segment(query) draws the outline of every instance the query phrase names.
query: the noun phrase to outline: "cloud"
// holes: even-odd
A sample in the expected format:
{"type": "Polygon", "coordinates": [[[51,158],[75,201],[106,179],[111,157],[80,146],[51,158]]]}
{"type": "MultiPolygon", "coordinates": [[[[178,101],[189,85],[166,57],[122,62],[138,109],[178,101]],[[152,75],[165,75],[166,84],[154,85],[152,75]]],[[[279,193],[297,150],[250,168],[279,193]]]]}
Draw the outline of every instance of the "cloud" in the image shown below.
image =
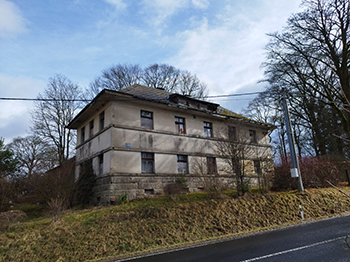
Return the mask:
{"type": "Polygon", "coordinates": [[[199,9],[204,9],[208,8],[209,4],[209,0],[143,0],[143,4],[144,10],[143,8],[142,14],[151,25],[157,28],[161,28],[166,27],[166,20],[170,19],[173,16],[186,9],[192,8],[199,9]]]}
{"type": "Polygon", "coordinates": [[[280,30],[292,11],[297,11],[299,4],[294,2],[293,4],[287,3],[291,1],[273,1],[269,0],[256,2],[256,6],[252,5],[248,6],[246,2],[228,2],[214,18],[206,18],[205,16],[195,28],[178,33],[174,39],[178,46],[180,46],[179,51],[173,57],[169,58],[169,63],[174,64],[180,68],[185,68],[190,71],[197,74],[200,79],[207,83],[211,95],[236,93],[240,90],[244,92],[259,91],[263,86],[256,83],[263,78],[263,70],[259,67],[265,58],[264,52],[264,48],[268,41],[267,33],[280,30]]]}
{"type": "Polygon", "coordinates": [[[127,3],[126,5],[123,0],[106,0],[104,1],[114,6],[117,10],[121,10],[126,8],[127,7],[127,3]]]}
{"type": "Polygon", "coordinates": [[[13,3],[5,0],[0,0],[0,37],[9,37],[17,35],[22,33],[26,31],[26,27],[27,21],[22,17],[21,12],[17,6],[13,3]]]}
{"type": "Polygon", "coordinates": [[[209,1],[207,0],[192,0],[192,4],[197,8],[204,9],[208,7],[209,5],[209,1]]]}
{"type": "MultiPolygon", "coordinates": [[[[14,138],[18,136],[26,136],[30,125],[30,115],[29,111],[33,104],[31,101],[12,101],[0,100],[0,112],[7,112],[0,115],[0,137],[4,137],[7,143],[14,138]]],[[[21,76],[15,77],[3,74],[0,74],[0,81],[1,97],[12,98],[34,98],[45,88],[46,84],[44,81],[28,77],[21,76]]]]}

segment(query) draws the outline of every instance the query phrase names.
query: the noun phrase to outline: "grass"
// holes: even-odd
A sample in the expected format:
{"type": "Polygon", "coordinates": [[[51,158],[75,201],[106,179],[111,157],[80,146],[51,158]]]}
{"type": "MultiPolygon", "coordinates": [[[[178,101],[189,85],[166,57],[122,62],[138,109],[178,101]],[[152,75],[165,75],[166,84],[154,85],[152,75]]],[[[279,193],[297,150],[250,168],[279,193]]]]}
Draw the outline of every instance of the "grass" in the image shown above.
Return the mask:
{"type": "MultiPolygon", "coordinates": [[[[292,223],[300,222],[299,204],[302,204],[304,213],[306,219],[312,219],[350,211],[350,199],[333,189],[319,189],[317,190],[308,190],[304,193],[299,193],[294,191],[262,195],[258,194],[248,194],[241,198],[233,197],[235,192],[225,192],[225,198],[221,195],[217,198],[211,199],[204,193],[189,194],[172,200],[167,197],[162,197],[145,200],[133,201],[117,206],[74,211],[69,211],[58,220],[45,218],[14,224],[0,234],[0,261],[95,261],[112,257],[124,256],[137,252],[142,252],[188,244],[210,239],[224,237],[292,223]]],[[[350,188],[342,188],[349,193],[350,188]]]]}

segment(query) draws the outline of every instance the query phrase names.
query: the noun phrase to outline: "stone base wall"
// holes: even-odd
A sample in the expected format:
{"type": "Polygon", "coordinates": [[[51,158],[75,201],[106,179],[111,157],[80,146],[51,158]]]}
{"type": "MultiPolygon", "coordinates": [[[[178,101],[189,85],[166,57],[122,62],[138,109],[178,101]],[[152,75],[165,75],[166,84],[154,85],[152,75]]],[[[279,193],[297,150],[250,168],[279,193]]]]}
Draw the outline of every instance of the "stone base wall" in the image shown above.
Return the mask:
{"type": "MultiPolygon", "coordinates": [[[[165,174],[161,175],[135,174],[132,175],[128,174],[115,174],[97,178],[97,184],[95,188],[95,203],[104,205],[113,204],[118,198],[118,196],[126,194],[129,200],[165,194],[165,189],[167,185],[176,183],[176,182],[179,177],[178,175],[169,175],[165,174]]],[[[209,187],[214,185],[223,189],[233,189],[235,186],[235,180],[230,176],[223,176],[221,175],[217,177],[211,176],[200,177],[191,175],[186,175],[188,190],[189,193],[199,192],[205,190],[209,187]]],[[[249,180],[250,186],[257,186],[257,178],[252,176],[249,180]]]]}

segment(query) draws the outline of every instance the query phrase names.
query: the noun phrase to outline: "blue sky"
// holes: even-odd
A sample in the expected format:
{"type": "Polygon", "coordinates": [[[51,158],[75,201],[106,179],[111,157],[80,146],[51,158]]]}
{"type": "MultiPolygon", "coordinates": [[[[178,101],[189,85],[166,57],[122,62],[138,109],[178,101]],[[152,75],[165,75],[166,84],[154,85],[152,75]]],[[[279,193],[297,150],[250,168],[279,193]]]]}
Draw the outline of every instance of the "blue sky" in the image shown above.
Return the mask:
{"type": "MultiPolygon", "coordinates": [[[[263,85],[256,82],[264,76],[260,65],[264,60],[264,47],[268,41],[267,33],[281,30],[290,15],[301,10],[299,6],[302,0],[140,0],[0,0],[0,97],[19,97],[34,98],[45,89],[49,78],[57,74],[62,74],[84,88],[106,68],[119,63],[136,63],[145,66],[155,63],[166,63],[191,72],[208,85],[210,95],[229,94],[263,90],[263,85]]],[[[8,143],[17,136],[26,136],[30,126],[30,116],[31,102],[7,101],[0,101],[0,136],[8,143]]],[[[231,100],[218,99],[214,101],[238,113],[249,100],[231,100]]]]}

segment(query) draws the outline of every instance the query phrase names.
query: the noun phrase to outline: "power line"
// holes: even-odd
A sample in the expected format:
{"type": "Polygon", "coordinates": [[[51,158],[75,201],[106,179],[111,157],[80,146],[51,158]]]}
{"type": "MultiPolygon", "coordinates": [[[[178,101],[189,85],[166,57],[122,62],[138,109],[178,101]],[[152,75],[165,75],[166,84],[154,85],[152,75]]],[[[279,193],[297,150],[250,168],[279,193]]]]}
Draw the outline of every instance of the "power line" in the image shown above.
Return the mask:
{"type": "MultiPolygon", "coordinates": [[[[0,97],[0,100],[7,101],[32,101],[49,102],[53,102],[57,101],[62,102],[90,102],[92,99],[91,100],[87,99],[55,99],[35,98],[28,98],[8,97],[0,97]]],[[[217,95],[207,96],[204,98],[221,98],[230,97],[243,96],[254,95],[266,92],[264,91],[260,92],[255,92],[243,93],[235,94],[221,95],[217,95]]]]}

